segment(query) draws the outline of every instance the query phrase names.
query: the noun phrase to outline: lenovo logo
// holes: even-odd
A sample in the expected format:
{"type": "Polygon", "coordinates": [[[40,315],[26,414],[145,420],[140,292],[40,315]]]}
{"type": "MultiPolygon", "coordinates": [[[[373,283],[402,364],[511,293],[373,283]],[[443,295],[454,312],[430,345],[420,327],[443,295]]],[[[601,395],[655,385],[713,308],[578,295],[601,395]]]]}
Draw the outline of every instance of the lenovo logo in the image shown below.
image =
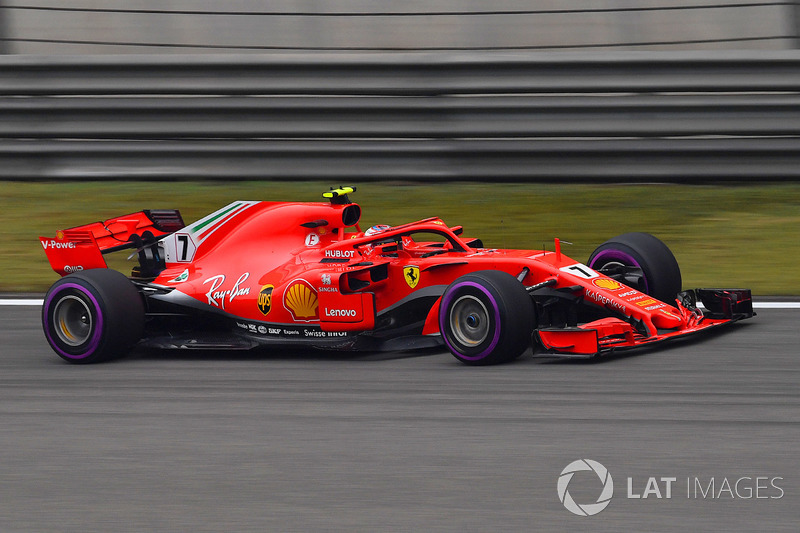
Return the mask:
{"type": "Polygon", "coordinates": [[[356,310],[350,309],[325,309],[324,313],[326,317],[356,317],[357,315],[356,310]]]}

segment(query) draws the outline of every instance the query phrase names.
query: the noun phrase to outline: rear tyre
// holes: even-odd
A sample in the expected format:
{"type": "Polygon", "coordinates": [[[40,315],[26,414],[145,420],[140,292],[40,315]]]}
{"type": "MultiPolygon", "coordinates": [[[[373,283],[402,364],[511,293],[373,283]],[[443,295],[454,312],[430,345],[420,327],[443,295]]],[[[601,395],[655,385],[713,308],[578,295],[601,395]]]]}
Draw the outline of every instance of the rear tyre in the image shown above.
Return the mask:
{"type": "Polygon", "coordinates": [[[439,325],[443,340],[453,356],[467,365],[487,365],[509,362],[520,356],[530,345],[535,318],[533,302],[522,284],[510,274],[498,271],[481,271],[459,277],[448,287],[442,297],[439,315],[439,325]]]}
{"type": "Polygon", "coordinates": [[[633,267],[641,270],[642,275],[637,286],[625,280],[621,281],[664,302],[673,303],[682,287],[682,280],[679,266],[674,256],[670,250],[662,241],[650,234],[637,232],[623,234],[606,241],[593,252],[589,260],[589,266],[597,271],[616,266],[633,267]]]}
{"type": "Polygon", "coordinates": [[[82,364],[100,362],[126,354],[141,337],[144,329],[144,305],[140,293],[127,277],[117,271],[105,269],[93,269],[64,276],[50,288],[45,298],[42,310],[43,329],[49,344],[60,357],[68,362],[82,364]]]}

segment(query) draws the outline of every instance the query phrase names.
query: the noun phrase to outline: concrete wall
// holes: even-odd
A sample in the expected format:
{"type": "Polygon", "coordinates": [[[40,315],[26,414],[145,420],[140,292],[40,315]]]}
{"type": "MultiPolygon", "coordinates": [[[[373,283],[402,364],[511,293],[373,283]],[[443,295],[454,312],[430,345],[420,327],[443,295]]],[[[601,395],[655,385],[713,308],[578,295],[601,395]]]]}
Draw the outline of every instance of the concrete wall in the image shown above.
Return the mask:
{"type": "Polygon", "coordinates": [[[0,0],[0,30],[6,53],[25,54],[208,53],[313,50],[418,50],[499,48],[504,49],[638,49],[642,50],[689,49],[783,49],[795,47],[795,5],[765,0],[753,6],[753,0],[409,0],[224,0],[0,0]],[[137,10],[228,12],[224,14],[129,12],[137,10]],[[57,10],[20,9],[24,6],[52,7],[57,10]],[[726,7],[697,9],[712,3],[726,7]],[[412,16],[400,16],[395,13],[416,13],[412,16]],[[77,7],[88,11],[64,10],[77,7]]]}

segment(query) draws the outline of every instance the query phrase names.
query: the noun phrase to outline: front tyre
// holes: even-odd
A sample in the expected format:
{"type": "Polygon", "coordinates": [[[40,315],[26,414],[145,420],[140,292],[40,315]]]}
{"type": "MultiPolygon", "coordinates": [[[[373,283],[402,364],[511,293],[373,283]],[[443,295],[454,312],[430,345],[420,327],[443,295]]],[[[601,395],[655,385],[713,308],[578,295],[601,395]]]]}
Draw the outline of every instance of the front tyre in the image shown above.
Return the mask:
{"type": "Polygon", "coordinates": [[[45,297],[42,312],[43,329],[50,346],[63,359],[71,363],[96,363],[126,354],[141,337],[144,329],[144,306],[141,295],[129,279],[119,272],[106,269],[93,269],[64,276],[51,287],[45,297]]]}
{"type": "Polygon", "coordinates": [[[443,340],[450,351],[458,360],[470,365],[487,365],[509,362],[520,356],[530,344],[535,319],[533,303],[524,286],[510,274],[498,271],[481,271],[459,277],[448,287],[442,297],[439,314],[439,325],[443,340]]]}
{"type": "Polygon", "coordinates": [[[589,267],[599,271],[620,267],[633,269],[642,274],[632,277],[636,282],[632,283],[630,279],[622,279],[621,281],[664,302],[673,303],[682,286],[682,278],[679,266],[672,252],[661,240],[647,233],[635,232],[620,235],[605,242],[594,251],[589,260],[589,267]]]}

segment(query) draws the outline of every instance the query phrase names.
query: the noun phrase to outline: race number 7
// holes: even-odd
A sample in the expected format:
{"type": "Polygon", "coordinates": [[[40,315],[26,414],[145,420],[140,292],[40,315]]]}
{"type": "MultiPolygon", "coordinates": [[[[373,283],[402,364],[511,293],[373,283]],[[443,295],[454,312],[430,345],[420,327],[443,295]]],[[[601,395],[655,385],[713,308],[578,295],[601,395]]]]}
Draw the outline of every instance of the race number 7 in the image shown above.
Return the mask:
{"type": "Polygon", "coordinates": [[[586,279],[591,279],[599,276],[599,274],[587,266],[580,263],[575,263],[575,264],[560,268],[560,271],[579,277],[586,279]]]}
{"type": "Polygon", "coordinates": [[[190,235],[183,233],[179,233],[175,235],[176,241],[176,250],[175,250],[177,257],[174,259],[178,262],[189,262],[193,260],[196,251],[196,247],[190,235]]]}
{"type": "Polygon", "coordinates": [[[186,261],[187,259],[188,243],[189,239],[188,235],[182,234],[177,236],[177,240],[179,244],[179,249],[180,249],[178,261],[186,261]]]}

